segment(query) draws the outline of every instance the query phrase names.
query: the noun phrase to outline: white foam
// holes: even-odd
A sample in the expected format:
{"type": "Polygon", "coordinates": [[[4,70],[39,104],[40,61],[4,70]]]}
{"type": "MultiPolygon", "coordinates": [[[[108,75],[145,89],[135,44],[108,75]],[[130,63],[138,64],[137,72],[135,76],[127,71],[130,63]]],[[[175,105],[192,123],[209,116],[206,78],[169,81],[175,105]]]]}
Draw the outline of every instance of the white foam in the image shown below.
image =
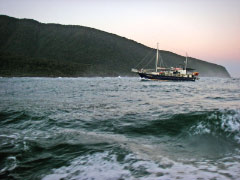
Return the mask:
{"type": "Polygon", "coordinates": [[[234,138],[239,144],[240,142],[240,110],[238,109],[231,112],[227,110],[222,110],[220,111],[220,115],[216,113],[212,113],[207,119],[206,121],[202,121],[190,128],[189,133],[193,135],[204,134],[214,134],[216,130],[221,130],[229,134],[229,136],[233,134],[234,134],[234,138]],[[211,127],[214,126],[216,127],[211,127]]]}
{"type": "Polygon", "coordinates": [[[238,172],[240,165],[239,163],[231,163],[227,166],[223,168],[219,168],[219,166],[223,166],[220,162],[214,164],[206,161],[198,162],[191,163],[175,162],[170,166],[164,166],[164,162],[156,162],[148,160],[137,159],[135,155],[131,154],[127,155],[122,163],[117,161],[117,156],[108,152],[104,152],[102,153],[96,153],[92,155],[88,155],[79,157],[75,159],[71,162],[69,166],[64,166],[58,169],[54,169],[52,173],[43,177],[43,180],[59,180],[63,178],[73,180],[89,180],[87,179],[96,180],[113,180],[124,179],[137,180],[135,179],[144,180],[155,180],[178,179],[186,179],[184,180],[200,179],[204,180],[213,179],[223,180],[230,179],[236,179],[240,178],[240,174],[238,172]],[[220,164],[218,167],[218,163],[220,164]]]}
{"type": "Polygon", "coordinates": [[[235,137],[234,135],[235,140],[237,140],[240,144],[240,111],[239,109],[233,112],[235,113],[232,114],[224,113],[224,111],[221,117],[221,127],[225,132],[234,133],[235,133],[235,137]]]}
{"type": "Polygon", "coordinates": [[[108,153],[104,152],[105,153],[97,153],[93,155],[89,155],[77,158],[73,161],[71,162],[70,166],[65,166],[58,169],[53,170],[53,174],[48,175],[43,178],[43,180],[50,180],[54,179],[55,180],[63,178],[70,179],[98,179],[111,180],[125,178],[130,178],[131,174],[128,170],[124,170],[124,166],[123,166],[116,161],[116,156],[109,156],[108,153]]]}

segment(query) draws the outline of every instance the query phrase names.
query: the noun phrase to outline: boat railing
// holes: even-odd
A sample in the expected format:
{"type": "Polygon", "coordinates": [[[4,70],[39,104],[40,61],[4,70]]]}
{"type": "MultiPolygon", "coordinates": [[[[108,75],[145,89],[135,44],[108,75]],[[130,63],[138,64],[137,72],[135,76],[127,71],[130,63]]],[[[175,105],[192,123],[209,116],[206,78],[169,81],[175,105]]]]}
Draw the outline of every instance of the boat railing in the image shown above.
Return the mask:
{"type": "Polygon", "coordinates": [[[152,72],[156,70],[152,69],[141,69],[140,72],[145,72],[143,73],[148,72],[152,72]]]}

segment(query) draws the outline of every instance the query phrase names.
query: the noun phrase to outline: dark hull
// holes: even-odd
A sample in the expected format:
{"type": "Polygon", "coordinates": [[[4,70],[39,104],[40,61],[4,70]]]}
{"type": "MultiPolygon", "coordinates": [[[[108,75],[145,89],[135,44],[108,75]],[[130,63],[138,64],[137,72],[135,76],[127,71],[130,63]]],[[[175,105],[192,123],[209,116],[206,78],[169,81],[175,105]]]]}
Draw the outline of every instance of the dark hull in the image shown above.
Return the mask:
{"type": "Polygon", "coordinates": [[[144,73],[138,73],[141,78],[143,78],[153,80],[171,81],[195,81],[196,79],[196,77],[192,76],[194,77],[187,77],[171,76],[159,75],[155,75],[144,73]]]}

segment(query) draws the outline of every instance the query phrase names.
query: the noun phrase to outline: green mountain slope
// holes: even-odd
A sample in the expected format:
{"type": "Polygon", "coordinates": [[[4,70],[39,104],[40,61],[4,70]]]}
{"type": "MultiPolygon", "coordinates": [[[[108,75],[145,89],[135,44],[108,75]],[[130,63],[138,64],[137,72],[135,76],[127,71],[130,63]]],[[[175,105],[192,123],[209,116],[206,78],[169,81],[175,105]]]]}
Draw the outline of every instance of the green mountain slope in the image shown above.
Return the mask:
{"type": "MultiPolygon", "coordinates": [[[[34,20],[26,19],[18,19],[2,15],[0,15],[0,76],[116,76],[121,75],[131,76],[135,75],[129,71],[134,67],[147,55],[145,65],[155,55],[155,51],[152,49],[136,42],[116,35],[91,28],[80,26],[52,24],[46,24],[40,23],[34,20]]],[[[192,58],[189,58],[189,67],[195,68],[203,76],[231,77],[224,67],[214,64],[192,58]]],[[[168,66],[178,66],[184,62],[185,57],[166,51],[159,52],[164,60],[164,63],[168,66]]],[[[148,63],[148,67],[154,68],[154,60],[148,63]]]]}

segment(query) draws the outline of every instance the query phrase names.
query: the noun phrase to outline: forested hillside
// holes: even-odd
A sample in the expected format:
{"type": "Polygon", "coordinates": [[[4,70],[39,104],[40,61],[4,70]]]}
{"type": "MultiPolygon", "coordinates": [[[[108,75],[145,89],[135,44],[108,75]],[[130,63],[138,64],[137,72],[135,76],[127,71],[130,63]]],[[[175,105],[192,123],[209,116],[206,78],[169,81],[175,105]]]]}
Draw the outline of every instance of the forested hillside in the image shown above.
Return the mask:
{"type": "MultiPolygon", "coordinates": [[[[145,56],[145,61],[137,67],[140,68],[148,64],[148,67],[154,67],[154,60],[148,63],[152,58],[155,54],[155,50],[129,39],[88,27],[68,25],[50,24],[46,24],[40,23],[34,20],[26,19],[18,19],[2,15],[0,15],[0,76],[69,76],[73,77],[82,76],[131,76],[135,75],[130,70],[138,64],[145,56]]],[[[224,67],[214,64],[192,58],[189,58],[189,66],[199,71],[201,76],[206,76],[229,77],[229,74],[224,67]]],[[[166,51],[160,51],[161,56],[167,66],[178,66],[184,62],[185,57],[166,51]]]]}

